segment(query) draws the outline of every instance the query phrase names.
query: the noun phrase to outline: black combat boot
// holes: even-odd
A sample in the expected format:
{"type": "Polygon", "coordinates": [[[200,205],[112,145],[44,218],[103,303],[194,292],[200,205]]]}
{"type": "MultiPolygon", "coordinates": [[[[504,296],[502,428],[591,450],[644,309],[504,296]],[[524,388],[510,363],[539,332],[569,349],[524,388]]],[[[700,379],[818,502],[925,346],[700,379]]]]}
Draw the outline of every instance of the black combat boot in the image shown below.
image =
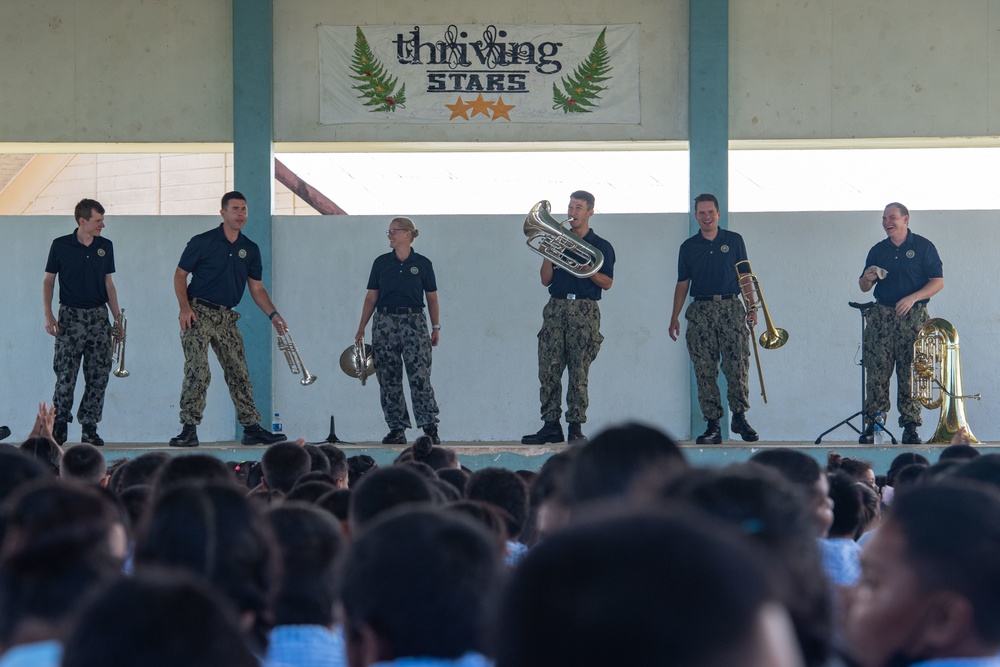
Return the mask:
{"type": "Polygon", "coordinates": [[[707,420],[707,427],[705,433],[704,433],[696,439],[696,444],[721,444],[722,440],[720,421],[717,419],[707,420]]]}
{"type": "Polygon", "coordinates": [[[567,436],[568,434],[567,440],[569,444],[583,444],[587,441],[587,437],[582,432],[582,427],[581,423],[575,422],[569,422],[567,436]]]}
{"type": "Polygon", "coordinates": [[[168,444],[173,447],[195,447],[199,446],[199,440],[197,434],[196,425],[192,424],[183,425],[181,433],[170,440],[168,444]]]}
{"type": "Polygon", "coordinates": [[[287,440],[287,437],[282,433],[272,433],[264,429],[258,424],[252,424],[254,425],[244,426],[244,433],[241,441],[243,445],[254,445],[261,444],[270,445],[287,440]]]}
{"type": "Polygon", "coordinates": [[[743,440],[749,442],[755,442],[759,440],[759,435],[749,424],[746,420],[745,413],[733,413],[731,424],[731,432],[740,434],[743,440]]]}
{"type": "Polygon", "coordinates": [[[521,444],[530,444],[537,445],[553,443],[559,443],[564,441],[564,437],[561,423],[557,421],[547,421],[540,430],[536,433],[523,436],[521,440],[521,444]]]}
{"type": "Polygon", "coordinates": [[[98,434],[96,424],[82,424],[82,435],[81,442],[90,444],[94,446],[102,446],[105,444],[103,439],[98,434]]]}
{"type": "Polygon", "coordinates": [[[913,424],[908,424],[904,426],[904,430],[902,436],[902,443],[907,445],[922,444],[922,441],[917,431],[917,425],[913,424]]]}
{"type": "Polygon", "coordinates": [[[858,439],[859,444],[874,444],[874,420],[870,420],[866,419],[866,427],[858,439]]]}
{"type": "Polygon", "coordinates": [[[55,421],[53,425],[53,439],[61,446],[67,441],[68,435],[68,426],[67,422],[61,421],[55,421]]]}
{"type": "Polygon", "coordinates": [[[438,432],[437,425],[431,425],[423,428],[423,431],[426,436],[430,438],[433,445],[440,445],[441,441],[438,432]]]}
{"type": "Polygon", "coordinates": [[[391,429],[389,433],[382,439],[382,444],[400,444],[404,445],[408,443],[404,429],[391,429]]]}

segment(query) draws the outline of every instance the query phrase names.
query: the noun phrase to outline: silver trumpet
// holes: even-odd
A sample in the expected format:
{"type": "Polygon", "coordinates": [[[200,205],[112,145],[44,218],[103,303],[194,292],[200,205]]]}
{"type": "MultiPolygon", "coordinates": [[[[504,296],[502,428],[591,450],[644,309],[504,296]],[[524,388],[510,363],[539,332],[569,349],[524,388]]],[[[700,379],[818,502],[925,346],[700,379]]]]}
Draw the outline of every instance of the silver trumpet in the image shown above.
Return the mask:
{"type": "Polygon", "coordinates": [[[115,319],[112,328],[112,364],[118,363],[118,368],[113,371],[113,375],[120,378],[124,378],[129,376],[130,372],[125,369],[125,351],[126,341],[127,319],[124,313],[124,309],[120,309],[119,314],[115,319]]]}
{"type": "Polygon", "coordinates": [[[529,248],[578,278],[587,278],[598,272],[604,261],[603,253],[597,248],[577,237],[563,226],[566,221],[558,222],[550,214],[551,207],[549,201],[543,200],[534,205],[525,218],[523,229],[529,248]]]}
{"type": "Polygon", "coordinates": [[[305,386],[310,385],[316,381],[317,377],[309,372],[304,363],[292,337],[289,330],[285,329],[284,333],[278,335],[277,340],[278,349],[283,352],[292,374],[296,375],[301,373],[304,377],[300,381],[300,385],[305,386]]]}

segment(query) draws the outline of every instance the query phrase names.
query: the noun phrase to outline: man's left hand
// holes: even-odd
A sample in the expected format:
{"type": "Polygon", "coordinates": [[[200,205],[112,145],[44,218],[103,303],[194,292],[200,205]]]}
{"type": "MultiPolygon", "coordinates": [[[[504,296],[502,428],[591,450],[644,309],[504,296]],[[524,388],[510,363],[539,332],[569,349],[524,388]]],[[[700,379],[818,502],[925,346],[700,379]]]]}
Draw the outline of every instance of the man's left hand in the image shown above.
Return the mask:
{"type": "Polygon", "coordinates": [[[912,296],[908,296],[899,300],[895,306],[895,311],[898,316],[902,317],[906,315],[912,308],[915,305],[916,301],[912,296]]]}

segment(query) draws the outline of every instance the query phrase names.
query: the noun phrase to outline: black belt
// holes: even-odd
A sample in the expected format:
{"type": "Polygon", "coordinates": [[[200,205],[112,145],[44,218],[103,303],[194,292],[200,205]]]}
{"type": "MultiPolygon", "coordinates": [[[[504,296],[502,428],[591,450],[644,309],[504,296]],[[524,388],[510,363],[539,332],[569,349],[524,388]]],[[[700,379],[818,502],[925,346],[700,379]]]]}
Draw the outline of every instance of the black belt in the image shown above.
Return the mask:
{"type": "Polygon", "coordinates": [[[695,301],[721,301],[734,299],[738,297],[738,294],[724,294],[722,295],[713,295],[697,296],[693,297],[695,301]]]}
{"type": "Polygon", "coordinates": [[[591,297],[572,294],[566,294],[564,295],[550,295],[552,299],[571,300],[595,300],[591,297]]]}
{"type": "Polygon", "coordinates": [[[377,307],[377,312],[384,314],[407,314],[420,313],[424,310],[422,307],[377,307]]]}
{"type": "Polygon", "coordinates": [[[223,311],[231,310],[231,308],[223,305],[214,303],[197,297],[194,297],[190,299],[191,304],[195,305],[199,305],[212,310],[223,311]]]}

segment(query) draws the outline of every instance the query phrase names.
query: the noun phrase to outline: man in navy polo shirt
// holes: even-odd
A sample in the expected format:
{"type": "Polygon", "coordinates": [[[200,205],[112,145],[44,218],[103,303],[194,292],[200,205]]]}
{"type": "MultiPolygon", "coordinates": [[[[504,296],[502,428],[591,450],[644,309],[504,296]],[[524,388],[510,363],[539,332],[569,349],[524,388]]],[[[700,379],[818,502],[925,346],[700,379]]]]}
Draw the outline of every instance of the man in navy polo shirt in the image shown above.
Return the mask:
{"type": "Polygon", "coordinates": [[[578,278],[544,258],[540,271],[541,283],[548,288],[550,298],[543,310],[543,324],[538,336],[538,355],[542,428],[536,433],[522,436],[521,444],[541,444],[562,442],[564,438],[560,419],[562,413],[561,379],[565,369],[567,373],[566,413],[568,442],[580,444],[586,440],[581,430],[589,403],[588,384],[589,367],[598,354],[604,338],[600,331],[600,311],[598,303],[604,291],[610,289],[613,282],[615,255],[612,245],[589,228],[589,221],[594,212],[595,198],[591,193],[581,190],[572,193],[568,208],[570,232],[601,251],[605,260],[599,271],[588,278],[578,278]]]}
{"type": "Polygon", "coordinates": [[[705,433],[696,439],[697,444],[720,444],[722,440],[720,421],[724,413],[717,381],[720,363],[728,384],[727,397],[732,416],[731,431],[752,443],[760,438],[747,421],[744,413],[749,409],[749,378],[750,334],[746,324],[756,325],[756,309],[747,312],[740,298],[740,289],[735,263],[748,259],[742,235],[719,227],[720,211],[717,198],[711,194],[702,194],[695,198],[695,214],[700,230],[681,245],[678,263],[678,280],[675,290],[669,334],[675,342],[680,332],[679,316],[689,292],[694,299],[684,315],[687,321],[686,341],[697,382],[699,404],[707,426],[705,433]]]}
{"type": "Polygon", "coordinates": [[[240,316],[233,309],[240,301],[248,284],[253,301],[266,313],[279,335],[287,329],[287,324],[277,312],[262,281],[262,263],[258,246],[241,233],[249,214],[244,194],[234,191],[222,197],[222,223],[214,229],[195,236],[188,242],[175,272],[174,287],[180,309],[179,319],[185,362],[180,408],[181,433],[169,441],[169,446],[194,447],[199,445],[196,428],[202,419],[210,377],[207,349],[210,344],[222,368],[239,421],[244,429],[242,440],[243,445],[270,444],[287,439],[283,434],[273,434],[260,427],[261,415],[255,407],[242,338],[236,323],[240,316]]]}
{"type": "Polygon", "coordinates": [[[72,408],[76,381],[82,359],[85,388],[77,414],[82,430],[82,442],[100,446],[105,442],[97,433],[97,424],[102,418],[105,392],[112,364],[112,335],[108,315],[108,305],[116,319],[120,311],[112,275],[115,271],[113,243],[102,237],[105,208],[94,199],[83,199],[75,207],[76,232],[56,238],[51,244],[43,282],[43,298],[46,332],[55,337],[54,369],[56,377],[53,405],[55,412],[52,437],[61,445],[67,440],[68,422],[72,422],[72,408]],[[53,315],[52,302],[57,274],[59,281],[59,318],[53,315]]]}
{"type": "Polygon", "coordinates": [[[867,310],[865,334],[865,365],[867,376],[865,411],[866,429],[859,438],[860,444],[872,444],[874,440],[874,423],[878,413],[887,413],[890,407],[889,385],[894,366],[897,378],[897,408],[900,413],[898,423],[903,429],[902,444],[921,444],[917,429],[922,423],[920,402],[912,398],[910,382],[914,343],[921,327],[928,319],[926,303],[944,287],[942,262],[934,245],[927,239],[908,230],[909,212],[904,205],[894,201],[885,207],[881,224],[888,237],[871,248],[866,259],[865,269],[859,278],[859,286],[864,293],[873,289],[877,305],[867,310]]]}

